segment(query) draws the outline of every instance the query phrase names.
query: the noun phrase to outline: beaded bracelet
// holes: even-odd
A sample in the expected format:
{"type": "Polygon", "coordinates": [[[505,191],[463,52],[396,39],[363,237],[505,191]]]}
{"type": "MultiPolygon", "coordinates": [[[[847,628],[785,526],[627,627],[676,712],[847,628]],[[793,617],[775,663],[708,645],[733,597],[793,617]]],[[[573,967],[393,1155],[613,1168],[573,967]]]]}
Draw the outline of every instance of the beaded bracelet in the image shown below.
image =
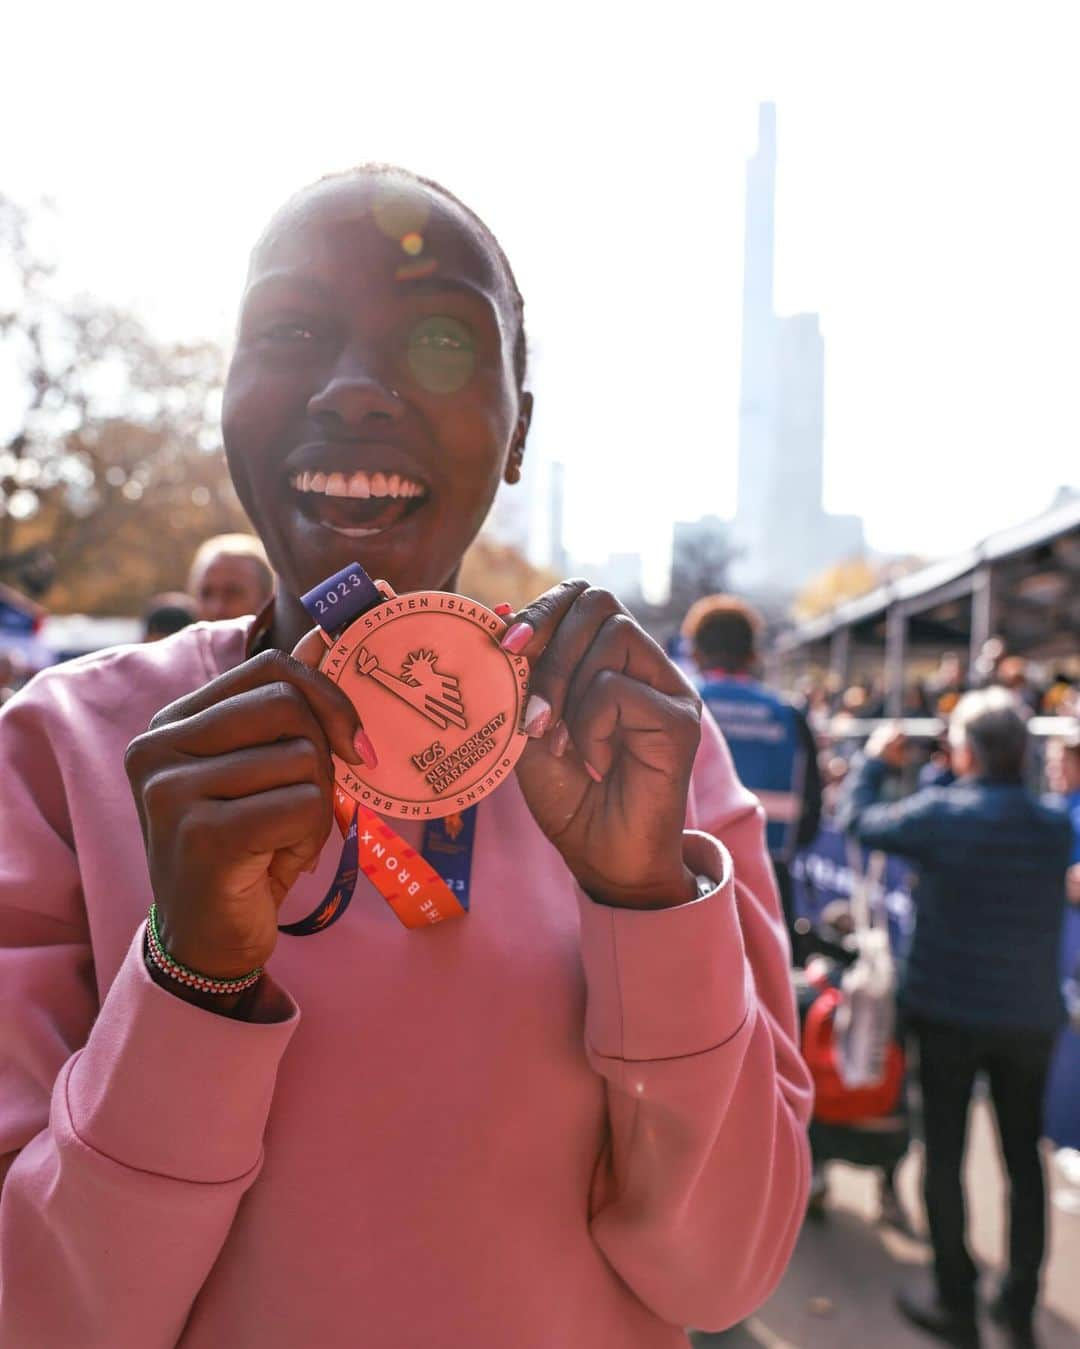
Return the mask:
{"type": "Polygon", "coordinates": [[[151,904],[146,927],[146,952],[148,958],[157,970],[178,983],[201,992],[216,995],[229,995],[244,992],[258,982],[264,972],[261,966],[238,978],[221,979],[201,974],[174,960],[165,949],[158,930],[156,904],[151,904]]]}

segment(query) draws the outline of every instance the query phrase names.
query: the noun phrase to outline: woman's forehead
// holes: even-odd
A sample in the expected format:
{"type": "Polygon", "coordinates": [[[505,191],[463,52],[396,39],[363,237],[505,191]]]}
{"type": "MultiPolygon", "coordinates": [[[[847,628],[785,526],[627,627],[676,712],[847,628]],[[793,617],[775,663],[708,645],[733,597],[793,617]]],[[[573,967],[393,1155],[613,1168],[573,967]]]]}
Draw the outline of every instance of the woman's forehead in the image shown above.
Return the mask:
{"type": "Polygon", "coordinates": [[[294,267],[332,274],[344,267],[352,273],[371,268],[396,280],[444,276],[468,280],[498,301],[506,283],[488,238],[459,206],[414,180],[394,174],[359,174],[322,181],[295,197],[275,215],[253,251],[248,280],[249,286],[265,272],[294,267]]]}

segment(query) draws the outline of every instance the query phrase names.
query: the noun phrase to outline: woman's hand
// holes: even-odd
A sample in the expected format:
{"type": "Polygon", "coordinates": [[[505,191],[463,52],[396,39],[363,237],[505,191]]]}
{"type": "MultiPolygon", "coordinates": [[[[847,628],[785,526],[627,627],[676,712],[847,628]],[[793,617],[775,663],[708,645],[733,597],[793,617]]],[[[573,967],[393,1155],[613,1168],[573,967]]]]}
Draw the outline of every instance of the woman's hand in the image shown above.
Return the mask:
{"type": "Polygon", "coordinates": [[[142,829],[163,944],[174,959],[208,976],[233,979],[265,963],[276,947],[278,908],[300,873],[314,866],[333,824],[333,774],[330,751],[352,763],[362,758],[353,741],[360,725],[354,708],[338,688],[312,667],[323,647],[318,634],[308,634],[291,658],[275,651],[260,654],[162,710],[128,748],[125,763],[142,829]]]}
{"type": "Polygon", "coordinates": [[[512,618],[503,645],[528,657],[531,668],[527,729],[533,738],[518,763],[517,774],[526,800],[541,829],[556,846],[584,890],[596,901],[620,907],[666,907],[694,899],[697,884],[682,860],[682,841],[690,776],[700,736],[700,699],[688,681],[610,593],[589,587],[585,581],[569,581],[546,593],[512,618]]]}

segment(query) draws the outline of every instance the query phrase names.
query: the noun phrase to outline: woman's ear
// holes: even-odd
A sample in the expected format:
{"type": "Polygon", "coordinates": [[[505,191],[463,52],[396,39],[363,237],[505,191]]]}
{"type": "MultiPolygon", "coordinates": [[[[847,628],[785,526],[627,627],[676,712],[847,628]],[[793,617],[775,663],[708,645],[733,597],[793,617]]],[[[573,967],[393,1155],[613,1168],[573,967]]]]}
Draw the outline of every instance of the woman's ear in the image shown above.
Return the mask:
{"type": "Polygon", "coordinates": [[[530,426],[533,409],[533,395],[529,392],[523,392],[520,399],[519,412],[508,454],[504,471],[504,481],[512,485],[520,481],[528,431],[530,426]]]}

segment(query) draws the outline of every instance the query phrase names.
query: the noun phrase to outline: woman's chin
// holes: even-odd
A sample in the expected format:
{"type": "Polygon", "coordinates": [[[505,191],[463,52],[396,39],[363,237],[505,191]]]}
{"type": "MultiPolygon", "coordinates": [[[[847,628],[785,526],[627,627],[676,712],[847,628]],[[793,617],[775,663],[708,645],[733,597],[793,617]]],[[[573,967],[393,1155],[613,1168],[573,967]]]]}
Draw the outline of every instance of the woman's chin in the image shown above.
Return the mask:
{"type": "Polygon", "coordinates": [[[386,528],[372,528],[313,518],[298,510],[291,511],[281,532],[290,564],[287,570],[303,593],[351,563],[359,562],[373,578],[386,580],[398,592],[437,587],[457,565],[456,559],[448,565],[433,558],[428,551],[429,542],[439,534],[432,526],[429,507],[422,506],[386,528]]]}

